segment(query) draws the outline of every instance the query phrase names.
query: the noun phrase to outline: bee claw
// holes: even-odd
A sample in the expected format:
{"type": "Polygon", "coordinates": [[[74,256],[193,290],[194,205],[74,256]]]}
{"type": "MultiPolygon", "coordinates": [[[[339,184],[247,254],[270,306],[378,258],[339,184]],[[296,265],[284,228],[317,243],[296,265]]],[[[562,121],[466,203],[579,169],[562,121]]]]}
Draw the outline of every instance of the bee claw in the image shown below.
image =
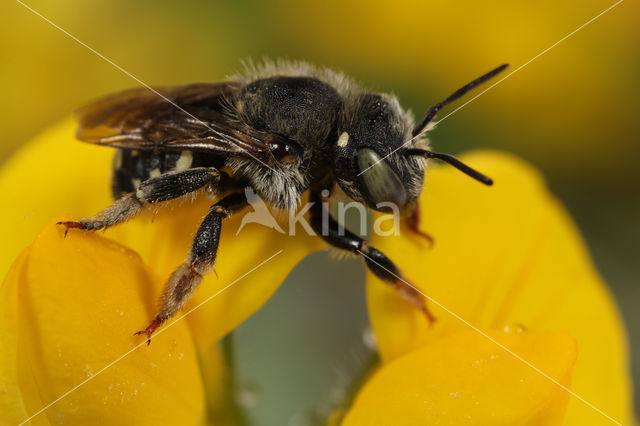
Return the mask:
{"type": "Polygon", "coordinates": [[[138,331],[134,333],[134,336],[145,334],[146,334],[147,338],[147,346],[149,346],[151,342],[151,336],[155,331],[163,322],[164,321],[158,318],[154,318],[150,324],[144,330],[138,331]]]}
{"type": "Polygon", "coordinates": [[[413,213],[405,220],[410,230],[413,234],[423,238],[428,241],[431,247],[433,247],[435,241],[433,237],[429,234],[421,230],[419,226],[420,222],[420,210],[417,204],[416,206],[415,204],[413,213]]]}
{"type": "MultiPolygon", "coordinates": [[[[139,331],[132,334],[135,336],[140,335],[144,333],[144,331],[139,331]]],[[[149,338],[147,338],[147,346],[149,346],[151,341],[151,339],[149,338]]]]}
{"type": "Polygon", "coordinates": [[[65,231],[64,236],[66,238],[70,228],[77,229],[82,229],[83,227],[82,223],[75,221],[61,221],[56,223],[56,225],[61,225],[65,227],[65,231]]]}
{"type": "Polygon", "coordinates": [[[429,327],[433,327],[437,320],[435,316],[431,312],[428,308],[426,301],[426,296],[421,292],[413,285],[403,280],[398,280],[396,283],[400,291],[400,294],[407,300],[416,306],[425,316],[429,324],[429,327]]]}
{"type": "Polygon", "coordinates": [[[429,323],[429,328],[433,327],[437,320],[437,319],[429,310],[425,304],[421,309],[421,310],[425,315],[429,323]]]}
{"type": "Polygon", "coordinates": [[[424,239],[428,242],[431,248],[433,248],[435,241],[433,237],[429,234],[417,228],[411,228],[412,232],[416,235],[423,238],[424,239]]]}

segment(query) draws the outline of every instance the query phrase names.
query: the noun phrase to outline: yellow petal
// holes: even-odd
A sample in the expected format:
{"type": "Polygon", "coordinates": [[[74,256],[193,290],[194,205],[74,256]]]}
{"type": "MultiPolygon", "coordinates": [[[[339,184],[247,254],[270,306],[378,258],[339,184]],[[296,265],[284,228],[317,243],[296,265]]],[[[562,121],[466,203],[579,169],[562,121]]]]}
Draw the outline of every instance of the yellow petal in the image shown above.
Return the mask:
{"type": "Polygon", "coordinates": [[[0,419],[4,423],[11,422],[16,424],[23,419],[28,417],[23,397],[19,389],[18,373],[16,369],[18,337],[18,319],[17,292],[20,273],[22,272],[27,254],[23,252],[15,262],[0,289],[0,394],[0,419]]]}
{"type": "Polygon", "coordinates": [[[0,335],[0,378],[2,397],[0,401],[0,424],[17,424],[88,378],[94,377],[34,419],[33,424],[90,424],[100,419],[101,424],[200,424],[204,418],[204,393],[196,353],[185,321],[178,323],[155,338],[151,346],[138,348],[104,371],[100,370],[123,355],[141,341],[131,334],[153,314],[154,304],[148,297],[148,292],[157,291],[159,283],[152,280],[136,254],[125,248],[98,235],[86,234],[64,239],[62,230],[52,222],[45,226],[34,242],[13,266],[2,286],[0,294],[0,308],[2,328],[0,335]]]}
{"type": "MultiPolygon", "coordinates": [[[[33,239],[40,228],[53,217],[64,213],[69,219],[93,215],[111,203],[110,186],[110,170],[114,150],[77,141],[74,136],[76,125],[72,120],[68,120],[28,143],[8,161],[0,172],[0,190],[5,198],[12,201],[0,213],[0,234],[7,239],[0,249],[0,273],[4,274],[10,263],[33,239]]],[[[196,340],[200,345],[209,346],[261,307],[275,291],[295,265],[307,254],[325,246],[320,239],[307,236],[299,227],[295,237],[288,237],[261,225],[249,224],[236,236],[242,214],[224,222],[216,269],[220,279],[213,274],[205,278],[185,310],[193,308],[280,250],[281,254],[216,297],[187,317],[196,340]]],[[[194,203],[170,203],[155,215],[149,211],[130,221],[106,231],[105,235],[138,252],[157,278],[166,280],[174,268],[184,261],[195,231],[211,203],[206,197],[201,197],[194,203]]],[[[156,289],[145,293],[145,300],[154,304],[161,292],[156,289]]],[[[134,327],[144,329],[151,316],[134,327]]],[[[68,238],[72,239],[83,233],[71,231],[68,238]]]]}
{"type": "MultiPolygon", "coordinates": [[[[197,342],[206,347],[217,341],[256,311],[270,298],[297,263],[310,253],[325,246],[322,240],[316,237],[310,237],[299,226],[294,236],[283,235],[265,226],[249,223],[238,233],[243,213],[224,220],[215,270],[217,274],[210,274],[204,278],[199,288],[185,307],[185,313],[197,307],[187,318],[193,335],[197,342]],[[258,267],[262,262],[275,255],[272,259],[258,267]]],[[[150,214],[143,215],[106,233],[141,253],[146,253],[145,262],[164,282],[175,268],[183,262],[200,221],[212,202],[204,196],[191,205],[162,209],[153,219],[150,214]]],[[[159,292],[147,296],[154,301],[159,296],[159,292]]]]}
{"type": "MultiPolygon", "coordinates": [[[[443,339],[384,365],[363,387],[343,423],[345,426],[402,425],[536,425],[561,425],[568,395],[564,390],[476,332],[464,331],[443,339]]],[[[515,353],[532,363],[564,386],[568,386],[576,356],[576,344],[572,338],[562,333],[513,333],[491,332],[490,336],[515,353]]]]}
{"type": "MultiPolygon", "coordinates": [[[[395,259],[408,278],[426,294],[467,321],[481,328],[496,329],[520,324],[531,330],[560,330],[574,335],[581,351],[575,370],[573,390],[618,420],[631,419],[631,396],[624,327],[611,296],[591,263],[582,240],[564,210],[547,191],[541,178],[530,166],[508,155],[488,152],[478,152],[463,157],[464,161],[492,177],[496,182],[493,187],[484,187],[450,167],[433,167],[428,172],[426,186],[420,201],[424,219],[420,228],[436,237],[433,249],[403,231],[400,237],[374,238],[373,244],[395,259]]],[[[439,320],[431,330],[424,319],[373,277],[369,277],[367,288],[372,322],[383,358],[387,361],[466,327],[458,319],[431,303],[431,307],[439,320]]],[[[567,413],[567,424],[592,424],[601,415],[573,397],[567,413]]]]}
{"type": "Polygon", "coordinates": [[[53,218],[61,214],[75,215],[92,214],[109,203],[109,178],[107,172],[111,164],[112,150],[76,141],[74,137],[75,124],[69,119],[43,133],[32,141],[27,143],[4,163],[0,171],[0,189],[6,202],[0,212],[0,231],[3,237],[3,243],[0,247],[0,275],[4,277],[9,267],[18,254],[32,242],[42,227],[53,218]]]}

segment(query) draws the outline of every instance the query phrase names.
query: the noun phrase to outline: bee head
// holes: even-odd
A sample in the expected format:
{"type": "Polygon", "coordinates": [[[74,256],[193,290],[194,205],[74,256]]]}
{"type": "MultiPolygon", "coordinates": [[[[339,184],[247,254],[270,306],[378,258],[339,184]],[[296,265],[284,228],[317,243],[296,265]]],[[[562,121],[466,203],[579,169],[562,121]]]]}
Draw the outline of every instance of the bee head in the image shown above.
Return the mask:
{"type": "Polygon", "coordinates": [[[348,196],[375,210],[387,212],[392,210],[392,204],[401,210],[417,198],[421,192],[424,176],[423,162],[419,157],[403,155],[402,144],[412,137],[413,118],[401,108],[396,98],[389,95],[367,93],[356,96],[345,108],[334,150],[335,171],[339,185],[348,196]]]}
{"type": "MultiPolygon", "coordinates": [[[[438,109],[467,90],[466,86],[445,101],[429,109],[420,123],[416,127],[410,113],[404,111],[394,96],[379,94],[362,94],[356,97],[351,105],[346,105],[338,139],[334,148],[335,173],[340,186],[348,196],[374,210],[385,212],[400,210],[410,207],[420,195],[424,179],[424,159],[435,158],[446,162],[473,178],[487,185],[493,185],[491,179],[463,163],[451,155],[433,152],[428,149],[428,140],[422,136],[438,109]]],[[[480,78],[485,79],[501,70],[504,66],[480,78]]]]}
{"type": "Polygon", "coordinates": [[[428,126],[440,109],[459,98],[471,90],[505,70],[509,64],[503,64],[460,88],[442,101],[430,107],[417,125],[413,126],[413,117],[402,109],[395,97],[381,94],[362,94],[351,97],[349,102],[345,105],[334,156],[336,173],[339,184],[346,194],[374,209],[381,211],[387,211],[390,202],[401,208],[413,202],[419,196],[424,178],[423,159],[435,158],[448,163],[464,173],[486,185],[492,185],[493,181],[488,177],[466,165],[451,155],[433,152],[428,149],[428,140],[421,136],[428,130],[428,126]]]}

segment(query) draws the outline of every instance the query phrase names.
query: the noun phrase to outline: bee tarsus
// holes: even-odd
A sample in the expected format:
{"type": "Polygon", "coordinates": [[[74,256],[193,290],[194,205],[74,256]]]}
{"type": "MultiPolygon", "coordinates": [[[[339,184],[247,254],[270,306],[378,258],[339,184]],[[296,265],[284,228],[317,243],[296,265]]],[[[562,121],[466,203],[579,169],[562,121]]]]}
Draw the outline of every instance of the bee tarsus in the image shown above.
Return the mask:
{"type": "Polygon", "coordinates": [[[162,202],[181,197],[198,190],[206,185],[219,181],[220,173],[214,168],[201,167],[182,171],[170,172],[147,180],[141,183],[137,191],[128,193],[117,200],[111,205],[91,218],[85,218],[79,221],[62,222],[58,223],[67,227],[67,232],[70,227],[86,230],[97,230],[109,227],[130,219],[138,213],[145,204],[162,202]]]}
{"type": "Polygon", "coordinates": [[[189,299],[200,283],[203,277],[214,269],[219,242],[223,219],[242,209],[248,204],[244,193],[232,193],[213,205],[199,226],[186,261],[173,272],[166,284],[159,305],[159,312],[146,330],[148,337],[166,319],[173,317],[184,305],[189,299]]]}
{"type": "Polygon", "coordinates": [[[134,333],[134,336],[145,334],[146,334],[147,338],[146,342],[149,346],[150,345],[151,341],[151,336],[155,331],[156,329],[160,327],[160,325],[166,320],[159,317],[155,317],[152,321],[144,330],[138,331],[134,333]]]}
{"type": "Polygon", "coordinates": [[[73,221],[61,221],[56,223],[57,225],[61,225],[65,227],[64,238],[66,238],[70,229],[83,229],[83,226],[81,222],[73,221]]]}

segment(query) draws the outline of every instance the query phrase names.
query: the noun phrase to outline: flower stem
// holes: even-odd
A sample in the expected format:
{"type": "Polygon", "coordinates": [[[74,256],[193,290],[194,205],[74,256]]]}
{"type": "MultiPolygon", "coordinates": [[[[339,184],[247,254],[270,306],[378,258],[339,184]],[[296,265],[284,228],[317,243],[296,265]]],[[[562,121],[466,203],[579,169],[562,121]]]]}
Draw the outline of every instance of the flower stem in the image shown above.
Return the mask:
{"type": "Polygon", "coordinates": [[[238,402],[238,386],[236,372],[235,347],[234,340],[234,332],[232,331],[222,339],[221,343],[227,370],[227,377],[226,382],[228,399],[229,415],[230,423],[237,426],[249,426],[250,423],[242,407],[238,402]]]}
{"type": "Polygon", "coordinates": [[[368,358],[363,364],[360,370],[354,375],[353,379],[344,392],[345,398],[335,410],[331,413],[329,413],[329,418],[324,420],[322,423],[323,425],[336,426],[342,423],[344,417],[353,403],[358,392],[363,385],[371,376],[380,362],[380,357],[376,351],[371,351],[368,358]]]}

